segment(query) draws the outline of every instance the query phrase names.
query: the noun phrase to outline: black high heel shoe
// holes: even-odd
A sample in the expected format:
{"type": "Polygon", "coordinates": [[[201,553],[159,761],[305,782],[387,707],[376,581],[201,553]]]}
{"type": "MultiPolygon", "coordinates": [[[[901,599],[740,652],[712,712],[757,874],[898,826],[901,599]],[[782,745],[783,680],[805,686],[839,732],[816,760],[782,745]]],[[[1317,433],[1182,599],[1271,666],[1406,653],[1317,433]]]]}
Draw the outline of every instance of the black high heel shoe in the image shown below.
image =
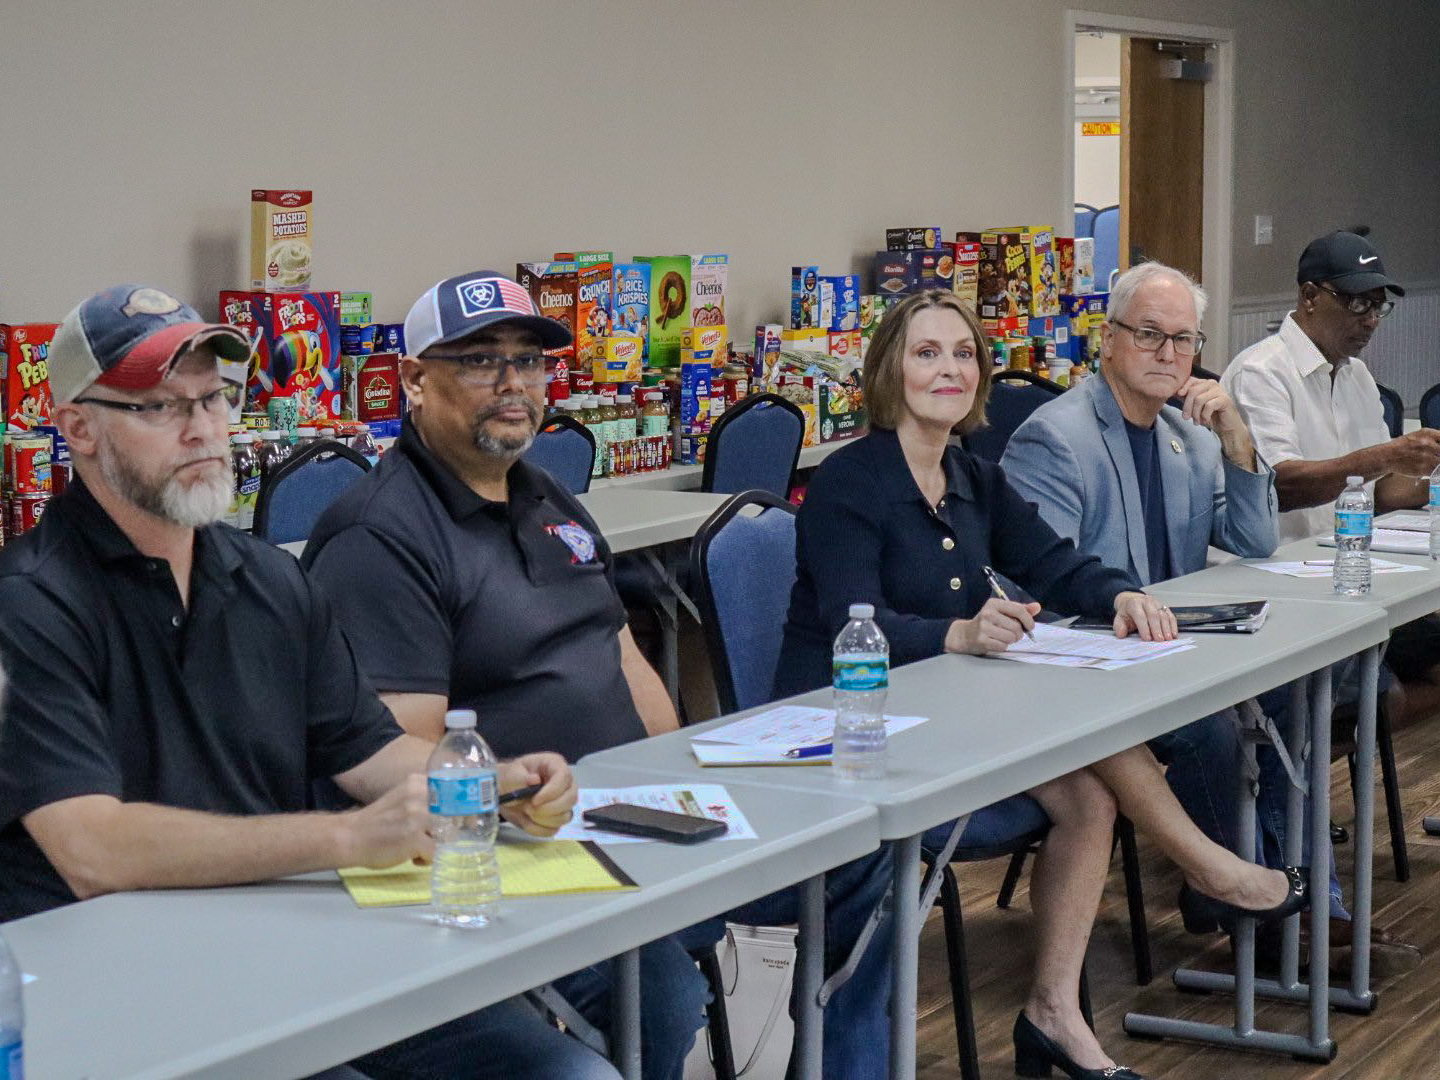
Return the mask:
{"type": "Polygon", "coordinates": [[[1190,904],[1192,912],[1210,917],[1222,926],[1232,925],[1239,917],[1250,917],[1262,923],[1279,921],[1308,908],[1311,897],[1308,885],[1309,867],[1287,867],[1281,868],[1288,881],[1288,890],[1286,898],[1274,907],[1258,910],[1250,909],[1211,897],[1196,890],[1190,890],[1190,904]]]}
{"type": "Polygon", "coordinates": [[[1219,922],[1214,918],[1205,902],[1209,898],[1203,898],[1186,883],[1182,882],[1177,899],[1177,906],[1181,915],[1184,928],[1189,934],[1200,935],[1216,933],[1221,929],[1219,922]]]}
{"type": "Polygon", "coordinates": [[[1138,1074],[1122,1065],[1096,1069],[1081,1068],[1052,1040],[1036,1027],[1021,1010],[1017,1017],[1013,1032],[1015,1052],[1015,1071],[1018,1076],[1028,1078],[1049,1078],[1053,1067],[1057,1067],[1073,1080],[1145,1080],[1138,1074]]]}

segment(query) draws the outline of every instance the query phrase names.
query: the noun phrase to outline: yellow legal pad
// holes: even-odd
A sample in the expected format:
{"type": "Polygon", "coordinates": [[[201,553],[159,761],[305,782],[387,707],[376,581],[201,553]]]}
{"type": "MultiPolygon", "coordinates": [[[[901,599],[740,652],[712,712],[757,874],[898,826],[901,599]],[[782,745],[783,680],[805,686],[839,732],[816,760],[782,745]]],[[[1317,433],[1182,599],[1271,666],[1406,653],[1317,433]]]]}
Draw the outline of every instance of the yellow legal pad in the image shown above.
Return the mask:
{"type": "MultiPolygon", "coordinates": [[[[634,890],[639,887],[591,841],[563,841],[498,843],[496,849],[504,898],[593,892],[634,890]]],[[[357,905],[361,908],[426,904],[430,902],[430,867],[406,863],[382,869],[346,868],[337,871],[357,905]]]]}

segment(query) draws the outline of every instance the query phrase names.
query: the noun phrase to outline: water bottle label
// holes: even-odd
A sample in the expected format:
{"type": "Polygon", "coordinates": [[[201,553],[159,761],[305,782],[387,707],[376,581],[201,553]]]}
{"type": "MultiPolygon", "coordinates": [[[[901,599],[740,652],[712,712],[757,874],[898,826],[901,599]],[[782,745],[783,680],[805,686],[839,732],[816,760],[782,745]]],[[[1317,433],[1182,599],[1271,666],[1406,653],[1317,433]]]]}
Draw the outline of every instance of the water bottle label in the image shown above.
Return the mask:
{"type": "Polygon", "coordinates": [[[837,659],[832,662],[833,688],[846,691],[868,691],[888,688],[888,664],[883,661],[837,659]]]}
{"type": "Polygon", "coordinates": [[[1365,511],[1337,511],[1335,517],[1335,535],[1337,539],[1359,538],[1370,537],[1372,530],[1372,513],[1365,511]]]}
{"type": "Polygon", "coordinates": [[[23,1048],[22,1041],[18,1040],[0,1046],[0,1080],[23,1080],[24,1075],[23,1062],[23,1048]]]}
{"type": "Polygon", "coordinates": [[[1440,481],[1431,480],[1429,487],[1429,498],[1428,507],[1432,512],[1440,509],[1440,481]]]}
{"type": "Polygon", "coordinates": [[[429,809],[432,814],[448,817],[471,815],[492,812],[497,809],[497,782],[494,772],[486,772],[478,775],[460,776],[433,773],[428,776],[429,809]]]}

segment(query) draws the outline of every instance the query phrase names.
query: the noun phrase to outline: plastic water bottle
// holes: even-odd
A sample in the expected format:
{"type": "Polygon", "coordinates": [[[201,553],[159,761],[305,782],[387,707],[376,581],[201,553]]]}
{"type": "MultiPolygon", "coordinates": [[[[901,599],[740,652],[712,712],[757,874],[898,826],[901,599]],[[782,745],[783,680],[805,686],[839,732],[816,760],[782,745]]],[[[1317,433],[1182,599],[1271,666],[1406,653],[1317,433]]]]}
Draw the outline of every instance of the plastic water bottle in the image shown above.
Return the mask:
{"type": "Polygon", "coordinates": [[[498,826],[498,784],[493,753],[475,729],[477,717],[473,710],[450,710],[445,717],[446,734],[427,761],[429,804],[436,847],[431,880],[432,904],[442,925],[466,928],[484,927],[495,917],[500,895],[500,876],[494,848],[498,826]]]}
{"type": "Polygon", "coordinates": [[[1432,560],[1440,559],[1440,464],[1429,477],[1429,497],[1428,502],[1429,524],[1429,549],[1432,560]]]}
{"type": "Polygon", "coordinates": [[[0,1080],[23,1080],[23,1030],[24,1024],[21,969],[4,941],[0,937],[0,1080]]]}
{"type": "Polygon", "coordinates": [[[1369,592],[1371,585],[1371,560],[1370,551],[1373,523],[1373,505],[1361,476],[1348,476],[1346,487],[1335,504],[1335,529],[1336,555],[1334,560],[1333,581],[1334,592],[1341,595],[1358,596],[1369,592]]]}
{"type": "Polygon", "coordinates": [[[832,666],[835,719],[833,737],[833,766],[838,776],[848,780],[878,779],[885,774],[887,739],[884,724],[884,707],[888,691],[889,645],[874,619],[874,607],[869,604],[852,604],[849,610],[849,621],[835,640],[832,666]]]}

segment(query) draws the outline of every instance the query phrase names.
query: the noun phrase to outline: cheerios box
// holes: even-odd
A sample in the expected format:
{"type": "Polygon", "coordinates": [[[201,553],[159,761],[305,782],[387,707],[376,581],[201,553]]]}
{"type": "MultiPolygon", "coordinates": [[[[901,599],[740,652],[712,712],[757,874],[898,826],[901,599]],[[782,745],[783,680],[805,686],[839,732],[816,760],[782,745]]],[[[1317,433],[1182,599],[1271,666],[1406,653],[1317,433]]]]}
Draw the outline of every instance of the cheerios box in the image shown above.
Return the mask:
{"type": "Polygon", "coordinates": [[[652,367],[673,368],[680,363],[681,336],[685,327],[692,324],[690,316],[692,259],[690,255],[672,256],[636,256],[634,261],[650,266],[649,340],[648,361],[652,367]]]}
{"type": "Polygon", "coordinates": [[[540,313],[561,323],[571,333],[572,345],[545,351],[568,363],[574,359],[574,340],[576,336],[576,264],[569,259],[546,262],[525,262],[517,264],[516,280],[530,295],[540,313]]]}
{"type": "Polygon", "coordinates": [[[52,397],[48,374],[48,354],[57,324],[43,323],[39,324],[0,324],[0,361],[3,365],[3,421],[0,425],[0,431],[24,432],[51,423],[52,397]]]}
{"type": "Polygon", "coordinates": [[[291,189],[251,189],[251,206],[250,289],[271,292],[303,291],[310,284],[313,236],[313,204],[311,191],[291,189]]]}
{"type": "Polygon", "coordinates": [[[612,333],[622,333],[634,335],[640,338],[642,357],[648,354],[651,269],[647,263],[618,263],[614,265],[612,298],[613,318],[612,333]]]}
{"type": "Polygon", "coordinates": [[[339,292],[271,293],[253,292],[221,292],[220,309],[222,321],[243,327],[256,345],[251,360],[245,407],[247,411],[264,411],[272,397],[295,397],[300,418],[321,421],[343,416],[340,356],[340,296],[339,292]]]}
{"type": "Polygon", "coordinates": [[[725,325],[725,299],[729,258],[728,254],[706,254],[692,256],[691,279],[691,309],[689,323],[693,326],[716,326],[725,325]]]}

